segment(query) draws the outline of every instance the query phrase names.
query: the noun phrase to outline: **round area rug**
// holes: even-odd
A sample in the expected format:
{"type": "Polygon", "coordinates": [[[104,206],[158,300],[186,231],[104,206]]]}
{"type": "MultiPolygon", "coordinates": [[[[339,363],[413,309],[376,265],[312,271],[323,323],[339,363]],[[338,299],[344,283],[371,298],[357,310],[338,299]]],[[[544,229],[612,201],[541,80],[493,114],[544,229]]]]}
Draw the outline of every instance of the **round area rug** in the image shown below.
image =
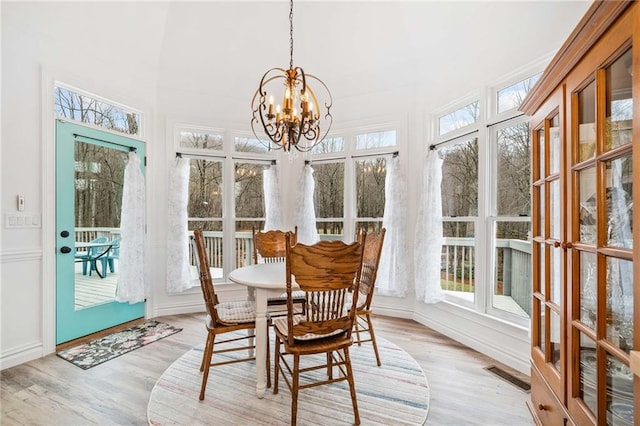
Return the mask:
{"type": "MultiPolygon", "coordinates": [[[[280,378],[279,393],[274,395],[268,387],[262,400],[256,397],[255,363],[250,362],[236,363],[211,368],[204,401],[198,400],[202,377],[199,369],[202,357],[202,346],[189,351],[171,365],[157,381],[151,393],[148,408],[148,422],[152,425],[290,425],[291,395],[285,382],[280,378]]],[[[359,412],[362,425],[423,425],[426,421],[429,405],[429,389],[426,377],[418,363],[406,352],[391,342],[378,337],[378,346],[382,363],[381,367],[377,366],[371,344],[353,345],[350,350],[354,372],[359,412]]],[[[297,416],[299,425],[353,425],[353,413],[348,386],[345,381],[301,390],[299,394],[297,416]]],[[[239,350],[235,354],[244,355],[239,350]]],[[[228,356],[235,357],[231,351],[228,356]]]]}

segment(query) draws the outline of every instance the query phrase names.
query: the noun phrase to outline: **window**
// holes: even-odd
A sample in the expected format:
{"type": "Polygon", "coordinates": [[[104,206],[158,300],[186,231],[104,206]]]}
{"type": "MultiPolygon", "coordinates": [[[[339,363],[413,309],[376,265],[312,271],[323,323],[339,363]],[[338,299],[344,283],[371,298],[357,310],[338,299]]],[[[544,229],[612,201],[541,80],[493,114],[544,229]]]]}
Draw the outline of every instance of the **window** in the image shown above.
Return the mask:
{"type": "Polygon", "coordinates": [[[496,212],[496,216],[491,216],[493,232],[493,260],[491,303],[492,308],[504,311],[527,319],[531,312],[531,245],[530,238],[531,224],[530,213],[531,209],[530,130],[528,122],[515,119],[502,124],[494,129],[491,136],[494,144],[493,157],[495,174],[492,187],[494,193],[492,210],[496,212]]]}
{"type": "Polygon", "coordinates": [[[182,155],[190,160],[190,170],[188,204],[188,229],[192,231],[197,228],[203,229],[213,275],[216,282],[223,282],[229,271],[252,263],[252,231],[254,226],[261,229],[265,219],[265,208],[263,190],[263,172],[270,164],[271,159],[260,150],[261,144],[254,139],[241,136],[228,137],[225,131],[218,129],[193,126],[175,125],[175,146],[182,155]],[[231,154],[227,146],[235,148],[235,152],[231,154]],[[230,198],[224,194],[233,194],[230,198]],[[241,158],[245,153],[248,158],[241,158]]]}
{"type": "Polygon", "coordinates": [[[477,123],[480,117],[480,105],[479,101],[475,101],[438,118],[438,135],[444,135],[458,129],[477,123]]]}
{"type": "Polygon", "coordinates": [[[234,265],[235,268],[249,265],[253,263],[252,258],[252,234],[253,228],[262,229],[265,219],[265,209],[263,187],[263,172],[267,165],[253,162],[237,161],[235,163],[234,201],[236,222],[235,229],[235,245],[236,243],[234,265]]]}
{"type": "Polygon", "coordinates": [[[443,157],[441,189],[442,193],[443,239],[441,287],[450,294],[467,302],[474,302],[475,298],[476,278],[476,230],[476,224],[478,212],[478,138],[474,136],[455,140],[440,148],[440,153],[443,157]]]}
{"type": "Polygon", "coordinates": [[[543,73],[538,73],[538,74],[523,80],[517,83],[501,89],[497,93],[497,109],[499,114],[514,109],[520,106],[528,92],[538,80],[543,73]]]}
{"type": "Polygon", "coordinates": [[[382,227],[382,219],[384,214],[385,200],[386,160],[383,156],[364,159],[356,159],[355,164],[356,215],[356,229],[365,229],[369,232],[379,231],[382,227]]]}
{"type": "Polygon", "coordinates": [[[57,117],[92,125],[130,135],[141,136],[141,114],[133,109],[118,104],[112,101],[105,100],[93,95],[88,94],[76,89],[71,89],[60,83],[57,83],[54,88],[54,110],[57,117]]]}
{"type": "Polygon", "coordinates": [[[382,227],[385,202],[385,189],[387,158],[398,150],[399,123],[386,123],[376,127],[370,126],[365,130],[344,131],[342,135],[335,134],[316,147],[313,152],[320,159],[312,161],[315,183],[314,201],[316,212],[316,220],[318,232],[322,240],[337,239],[352,240],[357,230],[363,228],[370,232],[379,231],[382,227]]]}
{"type": "Polygon", "coordinates": [[[235,151],[240,152],[249,152],[264,153],[269,152],[269,148],[264,145],[261,141],[255,138],[238,136],[234,138],[234,143],[235,151]]]}
{"type": "Polygon", "coordinates": [[[190,165],[188,205],[187,211],[189,231],[202,228],[209,256],[209,261],[214,280],[222,278],[224,274],[223,241],[223,219],[224,164],[221,159],[202,159],[190,158],[190,165]]]}
{"type": "Polygon", "coordinates": [[[439,136],[434,140],[443,159],[442,180],[443,243],[441,270],[441,285],[450,301],[526,327],[531,310],[531,211],[530,130],[525,117],[518,113],[517,108],[541,74],[537,73],[521,79],[517,83],[500,86],[497,90],[481,92],[495,94],[496,106],[493,111],[484,111],[479,107],[488,103],[484,98],[471,102],[461,102],[460,107],[451,109],[445,114],[437,115],[433,124],[437,127],[439,136]],[[464,134],[455,131],[464,128],[464,134]]]}

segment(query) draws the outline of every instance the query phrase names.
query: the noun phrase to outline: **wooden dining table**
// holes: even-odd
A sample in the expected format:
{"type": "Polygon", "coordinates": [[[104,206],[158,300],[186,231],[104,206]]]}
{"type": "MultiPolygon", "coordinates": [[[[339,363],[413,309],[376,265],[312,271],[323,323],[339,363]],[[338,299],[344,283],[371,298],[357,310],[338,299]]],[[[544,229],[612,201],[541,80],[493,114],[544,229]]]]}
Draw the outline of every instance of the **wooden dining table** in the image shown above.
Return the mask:
{"type": "Polygon", "coordinates": [[[270,296],[282,294],[286,289],[286,275],[284,262],[275,262],[273,263],[264,263],[247,266],[236,269],[229,274],[229,280],[233,282],[247,287],[250,300],[254,301],[256,317],[255,339],[256,373],[257,377],[256,386],[257,397],[263,399],[266,387],[266,365],[268,330],[267,315],[267,301],[270,296]]]}

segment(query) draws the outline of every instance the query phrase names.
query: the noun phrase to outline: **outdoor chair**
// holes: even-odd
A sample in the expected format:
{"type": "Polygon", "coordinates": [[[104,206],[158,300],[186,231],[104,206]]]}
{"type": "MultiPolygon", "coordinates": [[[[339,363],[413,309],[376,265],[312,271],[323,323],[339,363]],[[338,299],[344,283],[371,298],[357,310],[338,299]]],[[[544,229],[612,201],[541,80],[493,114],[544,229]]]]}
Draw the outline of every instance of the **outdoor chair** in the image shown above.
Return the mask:
{"type": "MultiPolygon", "coordinates": [[[[88,247],[86,251],[80,253],[76,252],[75,257],[75,262],[82,262],[82,274],[87,276],[87,266],[89,266],[88,273],[91,277],[91,272],[96,269],[95,261],[100,258],[104,256],[104,253],[108,246],[98,246],[96,247],[88,247]]],[[[97,244],[102,243],[106,243],[109,241],[108,237],[98,237],[88,242],[97,244]]],[[[106,271],[103,267],[103,272],[106,276],[106,271]]]]}

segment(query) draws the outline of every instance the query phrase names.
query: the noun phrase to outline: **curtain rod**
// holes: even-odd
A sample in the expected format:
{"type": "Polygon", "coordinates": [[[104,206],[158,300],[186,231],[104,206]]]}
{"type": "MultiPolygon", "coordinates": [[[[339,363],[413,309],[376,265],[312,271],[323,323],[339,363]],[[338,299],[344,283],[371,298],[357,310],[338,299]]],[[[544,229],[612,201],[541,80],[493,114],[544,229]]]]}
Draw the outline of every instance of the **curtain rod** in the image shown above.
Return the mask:
{"type": "MultiPolygon", "coordinates": [[[[380,155],[372,154],[362,154],[360,155],[354,155],[350,156],[350,158],[354,158],[373,157],[386,157],[389,155],[387,154],[380,155]]],[[[395,158],[399,156],[399,151],[394,151],[396,152],[391,153],[391,158],[395,158]]],[[[311,164],[311,160],[305,160],[305,165],[307,165],[311,164]]],[[[345,159],[348,157],[341,157],[337,159],[345,159]]],[[[331,158],[334,160],[337,158],[331,158]]]]}
{"type": "MultiPolygon", "coordinates": [[[[185,153],[176,151],[176,158],[183,158],[184,155],[191,156],[194,158],[208,158],[223,159],[226,157],[223,155],[215,155],[200,153],[185,153]]],[[[278,161],[274,159],[270,160],[257,159],[257,162],[262,163],[265,161],[269,161],[271,165],[276,165],[278,161]]],[[[239,157],[232,157],[232,159],[237,160],[256,160],[256,159],[251,159],[239,157]]]]}
{"type": "Polygon", "coordinates": [[[435,150],[438,146],[466,136],[468,136],[478,132],[478,130],[476,129],[463,134],[452,137],[434,144],[429,145],[429,149],[431,150],[435,150]]]}
{"type": "MultiPolygon", "coordinates": [[[[478,132],[478,130],[472,130],[472,131],[453,137],[431,145],[429,147],[430,150],[435,150],[437,146],[450,142],[456,139],[464,137],[472,134],[478,132]]],[[[521,117],[525,115],[525,113],[520,113],[520,114],[510,117],[505,118],[501,120],[487,124],[486,128],[492,127],[507,121],[515,119],[521,117]]]]}
{"type": "Polygon", "coordinates": [[[82,138],[110,144],[115,145],[126,148],[128,148],[130,152],[137,152],[137,148],[136,148],[132,146],[120,144],[115,142],[107,141],[100,139],[74,133],[73,134],[74,138],[78,138],[78,137],[82,138]]]}

